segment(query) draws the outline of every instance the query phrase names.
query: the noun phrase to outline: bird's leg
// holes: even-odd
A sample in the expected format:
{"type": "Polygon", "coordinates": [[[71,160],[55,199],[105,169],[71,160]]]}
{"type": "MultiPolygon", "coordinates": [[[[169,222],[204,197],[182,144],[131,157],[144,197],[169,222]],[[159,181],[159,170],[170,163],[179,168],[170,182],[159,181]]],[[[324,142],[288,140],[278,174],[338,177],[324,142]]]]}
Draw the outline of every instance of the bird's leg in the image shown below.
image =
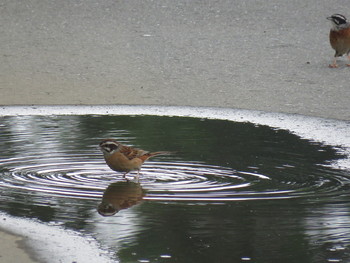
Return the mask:
{"type": "Polygon", "coordinates": [[[139,183],[139,174],[140,170],[137,170],[137,175],[135,177],[135,182],[138,183],[139,183]]]}
{"type": "Polygon", "coordinates": [[[328,67],[333,68],[337,68],[338,66],[336,62],[336,58],[335,56],[333,63],[328,65],[330,66],[328,67]]]}
{"type": "Polygon", "coordinates": [[[129,172],[125,172],[123,175],[123,178],[127,180],[125,181],[129,181],[127,177],[126,179],[126,174],[129,172]]]}
{"type": "MultiPolygon", "coordinates": [[[[350,67],[350,63],[345,65],[349,66],[347,67],[350,67]]],[[[347,56],[350,61],[350,55],[347,56]]]]}

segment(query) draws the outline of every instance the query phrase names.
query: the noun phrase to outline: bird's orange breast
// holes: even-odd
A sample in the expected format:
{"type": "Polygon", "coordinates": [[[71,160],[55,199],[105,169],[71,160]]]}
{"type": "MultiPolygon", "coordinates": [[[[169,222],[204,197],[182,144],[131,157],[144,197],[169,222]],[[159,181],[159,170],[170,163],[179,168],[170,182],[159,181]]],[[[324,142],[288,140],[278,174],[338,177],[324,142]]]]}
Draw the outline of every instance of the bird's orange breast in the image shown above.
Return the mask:
{"type": "Polygon", "coordinates": [[[340,31],[331,30],[330,33],[329,38],[330,36],[330,43],[333,49],[336,50],[337,55],[340,56],[346,53],[350,50],[350,28],[346,28],[348,29],[338,30],[340,31]]]}
{"type": "Polygon", "coordinates": [[[137,157],[130,160],[123,154],[119,152],[116,152],[110,156],[105,158],[106,162],[111,169],[120,172],[128,172],[134,170],[139,170],[142,164],[143,164],[143,160],[137,157]]]}

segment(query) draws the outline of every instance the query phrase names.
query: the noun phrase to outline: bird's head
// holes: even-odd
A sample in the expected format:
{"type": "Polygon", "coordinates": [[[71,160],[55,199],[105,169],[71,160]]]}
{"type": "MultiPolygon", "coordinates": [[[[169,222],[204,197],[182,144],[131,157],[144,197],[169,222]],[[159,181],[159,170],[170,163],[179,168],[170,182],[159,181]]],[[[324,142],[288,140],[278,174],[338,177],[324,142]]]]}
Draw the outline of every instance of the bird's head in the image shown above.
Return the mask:
{"type": "Polygon", "coordinates": [[[107,156],[111,155],[117,151],[120,145],[116,140],[110,139],[106,139],[102,141],[101,141],[99,145],[100,150],[102,151],[105,156],[107,156]]]}
{"type": "Polygon", "coordinates": [[[331,28],[334,30],[339,30],[348,26],[348,22],[345,16],[344,16],[340,14],[334,14],[331,16],[326,18],[331,21],[333,27],[331,28]]]}

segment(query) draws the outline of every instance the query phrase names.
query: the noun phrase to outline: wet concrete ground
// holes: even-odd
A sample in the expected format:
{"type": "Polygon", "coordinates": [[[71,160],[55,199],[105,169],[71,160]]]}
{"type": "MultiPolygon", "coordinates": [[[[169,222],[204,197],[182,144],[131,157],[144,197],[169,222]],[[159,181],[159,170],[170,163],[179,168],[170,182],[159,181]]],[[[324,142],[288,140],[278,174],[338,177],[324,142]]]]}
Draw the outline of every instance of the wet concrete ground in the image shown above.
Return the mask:
{"type": "Polygon", "coordinates": [[[0,105],[63,104],[134,104],[211,106],[260,110],[272,112],[295,113],[305,115],[346,120],[350,120],[350,103],[349,69],[345,65],[345,58],[341,60],[339,69],[328,69],[334,53],[328,42],[329,22],[325,18],[334,13],[341,13],[350,18],[350,10],[347,6],[347,1],[306,1],[299,0],[284,2],[273,0],[259,1],[115,1],[50,1],[3,1],[0,5],[0,58],[0,105]]]}

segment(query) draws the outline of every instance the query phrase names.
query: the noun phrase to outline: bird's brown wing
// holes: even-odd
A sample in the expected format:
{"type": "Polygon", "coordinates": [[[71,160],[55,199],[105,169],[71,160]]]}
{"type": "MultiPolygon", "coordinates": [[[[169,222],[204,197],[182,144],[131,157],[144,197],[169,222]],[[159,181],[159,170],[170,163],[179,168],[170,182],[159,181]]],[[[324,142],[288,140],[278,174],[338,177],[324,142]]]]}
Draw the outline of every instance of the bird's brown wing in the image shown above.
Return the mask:
{"type": "Polygon", "coordinates": [[[130,160],[134,159],[135,158],[139,157],[149,152],[147,152],[143,150],[130,147],[122,145],[124,146],[122,148],[121,146],[120,153],[121,153],[130,160]]]}

